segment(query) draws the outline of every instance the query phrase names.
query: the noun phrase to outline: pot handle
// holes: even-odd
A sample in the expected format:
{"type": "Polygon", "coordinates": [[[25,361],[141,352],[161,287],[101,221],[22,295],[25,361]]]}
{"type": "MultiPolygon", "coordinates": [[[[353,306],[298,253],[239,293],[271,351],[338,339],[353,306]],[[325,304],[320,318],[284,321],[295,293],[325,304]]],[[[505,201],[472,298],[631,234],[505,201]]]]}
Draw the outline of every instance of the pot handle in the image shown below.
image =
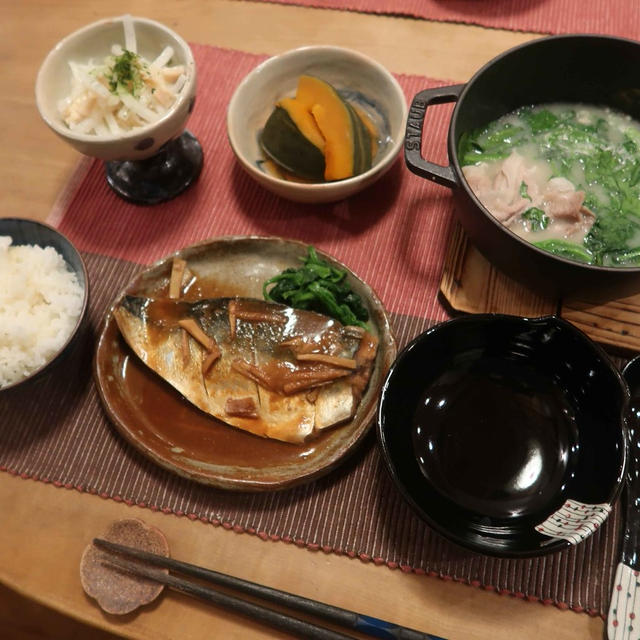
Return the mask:
{"type": "Polygon", "coordinates": [[[409,112],[405,135],[404,150],[406,166],[414,173],[446,187],[455,188],[460,184],[456,174],[451,165],[444,166],[424,160],[421,153],[422,141],[422,135],[427,106],[434,104],[441,104],[457,101],[466,84],[455,85],[424,90],[414,96],[409,112]]]}

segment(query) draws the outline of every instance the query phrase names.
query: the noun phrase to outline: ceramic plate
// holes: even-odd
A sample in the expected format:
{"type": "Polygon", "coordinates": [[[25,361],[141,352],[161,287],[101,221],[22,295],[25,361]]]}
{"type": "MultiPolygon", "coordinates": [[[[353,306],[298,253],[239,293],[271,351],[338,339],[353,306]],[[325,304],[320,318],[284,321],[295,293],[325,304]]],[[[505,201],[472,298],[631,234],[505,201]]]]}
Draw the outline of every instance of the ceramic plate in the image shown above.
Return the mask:
{"type": "Polygon", "coordinates": [[[109,416],[121,434],[134,446],[161,466],[201,483],[232,490],[267,490],[282,489],[317,478],[335,468],[360,441],[371,427],[382,382],[396,354],[396,346],[387,315],[380,301],[372,289],[340,263],[319,251],[321,257],[347,271],[352,288],[359,294],[369,309],[371,330],[379,338],[379,348],[369,385],[353,419],[302,445],[297,445],[263,439],[227,425],[200,411],[184,399],[177,391],[138,360],[121,337],[112,315],[113,308],[125,293],[154,296],[166,292],[173,257],[185,258],[207,297],[239,296],[262,298],[262,282],[286,268],[300,266],[300,258],[307,254],[307,244],[275,238],[245,237],[228,237],[186,248],[159,261],[136,276],[119,295],[107,314],[99,337],[94,365],[94,374],[101,399],[109,416]]]}

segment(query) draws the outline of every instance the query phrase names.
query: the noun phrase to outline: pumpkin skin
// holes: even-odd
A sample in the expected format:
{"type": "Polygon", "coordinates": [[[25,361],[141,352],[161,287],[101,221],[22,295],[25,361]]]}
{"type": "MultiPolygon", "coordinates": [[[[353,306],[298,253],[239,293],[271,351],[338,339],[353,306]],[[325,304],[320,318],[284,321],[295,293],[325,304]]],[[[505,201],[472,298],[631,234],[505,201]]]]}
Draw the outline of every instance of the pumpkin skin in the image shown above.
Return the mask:
{"type": "Polygon", "coordinates": [[[260,143],[266,154],[277,164],[289,172],[302,178],[314,181],[323,181],[325,172],[325,158],[322,151],[307,138],[301,132],[284,107],[276,106],[266,123],[261,135],[260,143]]]}
{"type": "Polygon", "coordinates": [[[372,162],[376,156],[378,148],[378,132],[374,124],[364,110],[356,104],[352,105],[350,104],[361,122],[369,133],[370,140],[371,156],[372,162]]]}
{"type": "Polygon", "coordinates": [[[370,130],[359,116],[356,110],[349,103],[345,103],[348,107],[350,112],[354,128],[353,175],[357,175],[366,171],[372,166],[373,156],[373,146],[375,142],[372,137],[370,130]]]}
{"type": "Polygon", "coordinates": [[[348,178],[366,171],[371,167],[376,143],[371,128],[371,123],[365,123],[354,108],[328,83],[316,77],[307,75],[299,77],[296,98],[285,98],[279,101],[266,124],[262,136],[262,145],[266,153],[279,165],[294,175],[316,181],[333,181],[348,178]],[[323,155],[323,168],[321,176],[317,150],[323,155]]]}
{"type": "Polygon", "coordinates": [[[323,152],[325,147],[325,140],[311,111],[300,101],[294,98],[283,98],[276,105],[285,109],[297,127],[303,135],[323,152]]]}

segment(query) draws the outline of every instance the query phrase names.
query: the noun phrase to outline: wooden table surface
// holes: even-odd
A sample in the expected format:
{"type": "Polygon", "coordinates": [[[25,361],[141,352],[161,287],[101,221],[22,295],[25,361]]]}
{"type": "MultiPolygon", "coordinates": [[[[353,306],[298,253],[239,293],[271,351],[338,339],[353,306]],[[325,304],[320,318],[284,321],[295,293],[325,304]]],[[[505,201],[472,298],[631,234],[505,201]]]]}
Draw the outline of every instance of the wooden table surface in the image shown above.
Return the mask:
{"type": "MultiPolygon", "coordinates": [[[[168,592],[156,604],[121,619],[106,615],[82,591],[77,570],[84,545],[116,518],[138,517],[162,529],[169,539],[173,556],[456,640],[601,639],[603,620],[436,578],[412,575],[348,558],[305,550],[282,542],[266,542],[255,537],[57,487],[0,473],[0,564],[1,600],[13,599],[15,606],[0,606],[1,637],[16,638],[94,637],[93,626],[123,637],[153,639],[240,638],[250,640],[287,637],[223,611],[168,592]]],[[[175,0],[161,4],[152,0],[95,0],[88,2],[35,0],[1,1],[0,52],[3,59],[0,119],[3,144],[0,148],[0,216],[20,216],[45,219],[80,156],[51,133],[38,116],[34,100],[34,84],[37,70],[49,49],[63,36],[91,21],[127,12],[156,19],[170,26],[189,41],[272,55],[304,44],[333,44],[352,47],[372,56],[394,72],[416,73],[458,82],[467,80],[483,63],[507,48],[538,36],[461,25],[247,2],[218,0],[175,0]]]]}

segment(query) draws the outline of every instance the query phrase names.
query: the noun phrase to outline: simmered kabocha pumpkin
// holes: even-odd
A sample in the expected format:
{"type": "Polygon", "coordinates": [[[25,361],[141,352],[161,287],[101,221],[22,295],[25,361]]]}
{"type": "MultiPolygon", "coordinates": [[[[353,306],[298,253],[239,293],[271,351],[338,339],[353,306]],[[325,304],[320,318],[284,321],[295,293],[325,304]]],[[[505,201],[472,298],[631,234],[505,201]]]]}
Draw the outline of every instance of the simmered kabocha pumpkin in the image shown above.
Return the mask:
{"type": "Polygon", "coordinates": [[[286,171],[298,177],[314,181],[323,181],[325,172],[325,161],[323,150],[317,146],[307,137],[303,133],[292,117],[289,111],[283,106],[277,105],[267,121],[263,130],[261,138],[261,145],[266,154],[278,165],[286,171]]]}
{"type": "Polygon", "coordinates": [[[262,134],[261,143],[264,150],[275,163],[296,176],[315,181],[329,181],[345,179],[364,172],[371,167],[376,144],[371,123],[364,123],[360,115],[329,83],[312,76],[301,76],[298,83],[296,97],[280,100],[268,120],[262,134]]]}

